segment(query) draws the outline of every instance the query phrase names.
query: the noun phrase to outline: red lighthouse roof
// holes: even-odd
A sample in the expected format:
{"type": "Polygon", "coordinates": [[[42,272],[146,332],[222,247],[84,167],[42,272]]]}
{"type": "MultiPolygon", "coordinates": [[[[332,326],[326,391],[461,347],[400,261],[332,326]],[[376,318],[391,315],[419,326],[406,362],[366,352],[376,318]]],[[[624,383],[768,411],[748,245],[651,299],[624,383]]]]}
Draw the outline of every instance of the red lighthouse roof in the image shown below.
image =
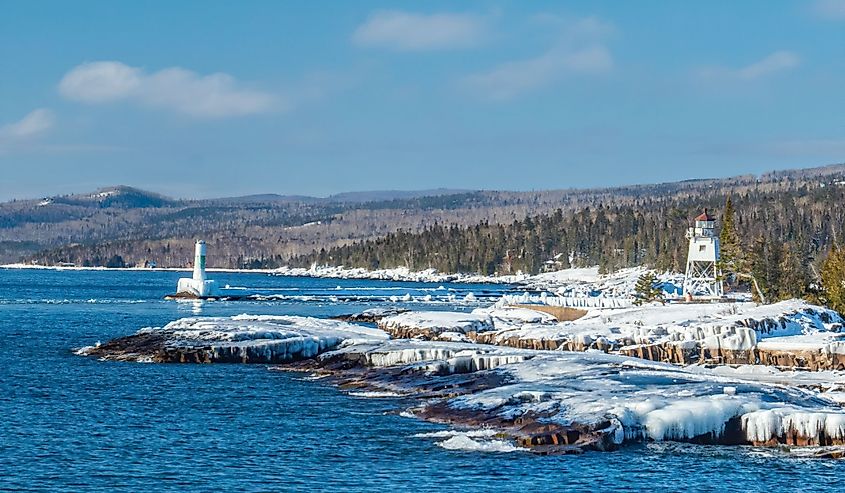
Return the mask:
{"type": "Polygon", "coordinates": [[[715,217],[711,216],[707,210],[706,208],[705,208],[702,214],[696,217],[694,221],[715,221],[715,217]]]}

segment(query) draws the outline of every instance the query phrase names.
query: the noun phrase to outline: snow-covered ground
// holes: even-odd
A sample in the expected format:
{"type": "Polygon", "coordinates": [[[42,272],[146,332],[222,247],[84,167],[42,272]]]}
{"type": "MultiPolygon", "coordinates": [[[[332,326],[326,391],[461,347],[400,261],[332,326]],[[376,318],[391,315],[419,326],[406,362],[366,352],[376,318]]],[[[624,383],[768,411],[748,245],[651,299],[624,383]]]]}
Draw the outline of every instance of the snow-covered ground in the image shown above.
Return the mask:
{"type": "MultiPolygon", "coordinates": [[[[529,277],[519,282],[532,291],[547,291],[557,296],[565,298],[590,298],[594,297],[609,298],[631,298],[634,293],[634,288],[639,278],[650,270],[642,267],[627,268],[608,274],[600,275],[598,267],[576,268],[544,273],[529,277]]],[[[683,274],[664,272],[665,273],[654,273],[666,297],[680,297],[684,278],[683,274]]]]}
{"type": "Polygon", "coordinates": [[[773,349],[810,347],[832,353],[845,353],[845,334],[839,334],[843,324],[841,316],[834,311],[799,300],[790,300],[768,305],[758,305],[754,303],[654,304],[618,309],[593,309],[577,320],[559,322],[547,314],[523,308],[515,309],[498,304],[492,307],[475,309],[471,314],[452,312],[408,312],[382,319],[378,325],[395,336],[428,338],[444,340],[467,340],[438,336],[442,334],[466,334],[472,332],[477,341],[528,348],[549,348],[548,344],[536,344],[545,341],[554,341],[553,347],[584,350],[592,348],[614,351],[623,351],[634,346],[662,344],[675,346],[697,353],[701,347],[715,353],[722,351],[748,351],[758,347],[773,349]]]}
{"type": "Polygon", "coordinates": [[[654,304],[622,309],[591,309],[584,317],[574,321],[557,323],[525,324],[515,329],[507,329],[501,333],[501,337],[514,337],[537,339],[569,339],[576,338],[592,341],[603,339],[612,344],[621,345],[695,341],[706,347],[716,349],[746,350],[755,347],[758,340],[776,337],[827,333],[832,329],[838,330],[843,321],[836,312],[798,300],[790,300],[768,305],[758,305],[754,303],[727,303],[662,305],[654,304]]]}
{"type": "MultiPolygon", "coordinates": [[[[321,356],[324,360],[354,353],[376,368],[402,367],[402,375],[411,372],[438,375],[464,374],[482,371],[499,375],[503,384],[448,399],[446,406],[458,416],[475,415],[480,422],[496,419],[515,428],[527,418],[566,428],[588,429],[603,436],[610,446],[638,440],[692,440],[706,435],[712,443],[734,442],[738,437],[742,443],[770,444],[775,442],[804,445],[823,445],[830,441],[841,444],[845,438],[845,410],[838,406],[839,396],[813,390],[815,379],[785,372],[724,371],[697,366],[688,368],[595,352],[539,351],[456,343],[410,340],[391,340],[378,343],[349,345],[321,356]]],[[[845,373],[825,372],[831,386],[845,386],[845,373]]]]}

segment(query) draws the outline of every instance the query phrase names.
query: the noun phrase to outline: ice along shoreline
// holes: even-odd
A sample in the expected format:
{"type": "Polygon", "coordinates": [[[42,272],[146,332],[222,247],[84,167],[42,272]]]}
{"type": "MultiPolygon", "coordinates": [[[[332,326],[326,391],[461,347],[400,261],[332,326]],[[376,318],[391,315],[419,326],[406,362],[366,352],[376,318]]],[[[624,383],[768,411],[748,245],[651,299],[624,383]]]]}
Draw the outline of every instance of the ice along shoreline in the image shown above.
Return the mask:
{"type": "MultiPolygon", "coordinates": [[[[845,446],[845,414],[830,389],[845,388],[845,374],[827,371],[828,392],[822,392],[813,373],[794,375],[736,371],[732,374],[702,366],[683,367],[615,354],[524,349],[463,342],[392,339],[383,331],[341,321],[310,318],[242,315],[235,317],[182,318],[160,329],[144,329],[133,335],[79,350],[79,354],[111,360],[158,362],[249,363],[271,364],[284,369],[306,370],[329,376],[337,385],[360,392],[407,396],[417,402],[411,412],[420,418],[460,426],[491,429],[499,439],[538,453],[569,453],[590,450],[614,450],[626,445],[650,440],[725,445],[824,447],[845,446]]],[[[826,456],[838,456],[842,449],[818,449],[826,456]]]]}
{"type": "MultiPolygon", "coordinates": [[[[309,268],[296,268],[284,267],[272,269],[254,269],[206,268],[207,272],[264,274],[283,277],[365,280],[375,280],[409,282],[484,284],[510,284],[524,281],[532,277],[524,274],[504,275],[500,276],[494,275],[489,276],[463,273],[442,273],[434,269],[415,271],[405,268],[370,270],[359,268],[350,268],[326,266],[313,266],[309,268]]],[[[22,270],[93,271],[167,272],[191,272],[193,267],[130,267],[116,268],[112,267],[54,266],[20,263],[0,265],[0,269],[22,270]]]]}

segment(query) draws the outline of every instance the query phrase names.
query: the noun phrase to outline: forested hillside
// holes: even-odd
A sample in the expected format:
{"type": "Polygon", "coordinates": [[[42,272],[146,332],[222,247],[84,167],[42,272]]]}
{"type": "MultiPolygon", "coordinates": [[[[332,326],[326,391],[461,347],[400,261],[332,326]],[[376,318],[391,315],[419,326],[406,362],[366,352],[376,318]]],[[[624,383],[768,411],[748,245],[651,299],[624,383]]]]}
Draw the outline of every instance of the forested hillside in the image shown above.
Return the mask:
{"type": "Polygon", "coordinates": [[[799,289],[818,278],[819,264],[845,227],[845,183],[838,177],[806,177],[799,179],[793,176],[739,187],[713,187],[699,194],[672,198],[642,197],[623,205],[598,205],[570,213],[561,210],[503,224],[484,222],[470,227],[442,224],[431,226],[418,233],[403,231],[389,234],[382,238],[320,251],[293,259],[292,264],[303,266],[313,263],[375,268],[406,266],[412,269],[435,268],[445,272],[512,273],[518,271],[533,273],[546,269],[599,265],[603,272],[638,265],[682,271],[686,262],[687,241],[684,234],[692,219],[706,207],[720,219],[724,219],[724,206],[729,197],[734,211],[730,219],[737,238],[729,240],[729,254],[742,258],[744,269],[754,272],[762,285],[777,298],[780,290],[799,289]]]}
{"type": "MultiPolygon", "coordinates": [[[[42,250],[24,258],[42,264],[68,263],[90,266],[156,265],[166,267],[189,265],[194,240],[202,236],[209,244],[209,266],[238,268],[249,267],[307,266],[313,263],[368,267],[436,268],[448,272],[507,273],[599,264],[605,271],[636,264],[680,271],[686,256],[685,230],[690,220],[706,206],[719,216],[727,198],[732,197],[736,212],[735,227],[742,248],[774,260],[781,258],[798,259],[807,279],[844,226],[841,210],[845,165],[775,172],[761,175],[600,189],[517,192],[487,191],[468,192],[456,191],[436,196],[368,194],[385,200],[370,202],[270,195],[198,201],[177,201],[154,196],[144,202],[136,192],[129,204],[101,203],[98,193],[78,200],[9,203],[0,207],[0,247],[20,258],[33,249],[42,250]]],[[[108,195],[115,202],[120,193],[108,195]]]]}

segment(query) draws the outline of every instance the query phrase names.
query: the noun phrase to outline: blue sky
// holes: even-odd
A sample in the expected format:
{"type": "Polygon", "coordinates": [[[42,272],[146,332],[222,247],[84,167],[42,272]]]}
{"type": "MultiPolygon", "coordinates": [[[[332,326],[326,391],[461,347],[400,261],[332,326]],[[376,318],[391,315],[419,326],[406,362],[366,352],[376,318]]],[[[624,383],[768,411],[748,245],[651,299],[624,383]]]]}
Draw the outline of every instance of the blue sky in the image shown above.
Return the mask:
{"type": "Polygon", "coordinates": [[[129,184],[180,197],[204,197],[264,193],[323,195],[351,190],[450,188],[523,190],[649,183],[845,162],[845,0],[684,2],[473,1],[451,2],[137,1],[29,2],[4,0],[0,10],[0,200],[87,191],[104,185],[129,184]]]}

